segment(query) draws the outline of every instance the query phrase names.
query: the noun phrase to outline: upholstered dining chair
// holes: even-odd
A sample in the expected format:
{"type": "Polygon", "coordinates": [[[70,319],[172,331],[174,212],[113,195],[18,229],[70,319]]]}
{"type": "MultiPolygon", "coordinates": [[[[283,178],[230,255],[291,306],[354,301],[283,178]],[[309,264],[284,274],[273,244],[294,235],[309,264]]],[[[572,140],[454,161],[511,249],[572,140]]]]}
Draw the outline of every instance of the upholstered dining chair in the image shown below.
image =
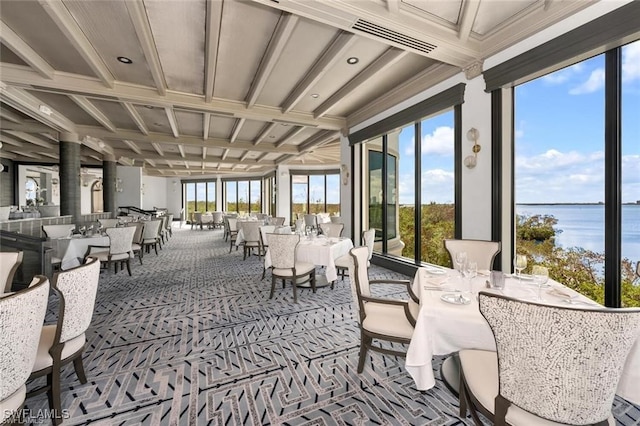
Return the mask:
{"type": "Polygon", "coordinates": [[[149,253],[152,246],[155,251],[156,255],[158,255],[158,247],[161,243],[160,242],[160,228],[162,224],[162,220],[152,220],[146,222],[143,233],[142,244],[142,251],[149,253]]]}
{"type": "Polygon", "coordinates": [[[341,216],[330,216],[330,219],[331,223],[338,224],[343,224],[344,222],[341,216]]]}
{"type": "Polygon", "coordinates": [[[48,278],[44,276],[39,275],[34,277],[29,287],[0,298],[0,424],[17,424],[21,420],[20,412],[26,397],[26,383],[32,371],[35,361],[49,297],[50,285],[48,278]]]}
{"type": "Polygon", "coordinates": [[[114,219],[98,219],[99,223],[101,224],[103,228],[110,228],[117,227],[120,221],[120,220],[116,218],[114,219]]]}
{"type": "Polygon", "coordinates": [[[330,238],[336,238],[341,237],[343,232],[344,224],[332,223],[321,223],[319,226],[322,232],[322,234],[330,238]]]}
{"type": "Polygon", "coordinates": [[[496,425],[526,425],[539,424],[600,425],[615,424],[611,411],[616,389],[627,357],[634,343],[640,336],[640,308],[612,309],[593,307],[568,307],[547,305],[515,299],[493,293],[479,292],[480,311],[488,323],[495,337],[497,352],[477,350],[462,350],[459,354],[461,366],[460,415],[464,417],[469,406],[476,425],[482,425],[476,412],[480,411],[496,425]]]}
{"type": "Polygon", "coordinates": [[[292,280],[293,296],[294,303],[297,303],[297,285],[308,282],[310,283],[313,293],[316,293],[315,265],[309,263],[297,261],[296,256],[296,249],[300,240],[300,236],[295,234],[279,234],[274,233],[268,234],[269,250],[272,266],[272,284],[269,299],[273,298],[277,278],[281,278],[284,289],[286,280],[292,280]]]}
{"type": "Polygon", "coordinates": [[[305,227],[309,227],[313,229],[317,229],[318,225],[318,223],[317,216],[314,214],[305,214],[304,217],[304,223],[305,227]]]}
{"type": "Polygon", "coordinates": [[[200,226],[200,229],[203,229],[203,224],[202,219],[203,213],[201,212],[194,212],[193,215],[191,223],[191,228],[192,230],[195,225],[197,229],[197,227],[200,226]]]}
{"type": "Polygon", "coordinates": [[[105,264],[108,270],[113,262],[114,264],[114,272],[118,273],[118,265],[126,265],[128,274],[131,276],[131,272],[130,259],[132,255],[132,250],[133,239],[136,227],[120,227],[118,228],[107,228],[105,231],[110,241],[109,246],[99,246],[89,245],[85,259],[89,256],[95,257],[99,260],[101,264],[105,264]]]}
{"type": "Polygon", "coordinates": [[[361,336],[361,342],[357,372],[362,373],[368,349],[385,354],[395,356],[406,356],[405,352],[385,347],[380,344],[376,345],[374,341],[386,341],[403,344],[410,344],[419,310],[419,298],[412,292],[410,280],[369,280],[368,273],[368,250],[366,246],[351,249],[350,253],[351,259],[349,270],[353,300],[357,307],[359,319],[361,336]],[[410,298],[406,300],[377,297],[371,294],[371,284],[396,285],[405,285],[410,298]]]}
{"type": "Polygon", "coordinates": [[[16,272],[23,260],[24,251],[16,251],[14,252],[0,252],[0,289],[4,293],[11,292],[13,280],[16,272]]]}
{"type": "MultiPolygon", "coordinates": [[[[230,248],[229,252],[231,253],[232,249],[236,242],[239,228],[238,227],[238,221],[237,217],[229,217],[227,218],[228,228],[228,236],[230,243],[230,248]]],[[[237,246],[236,249],[237,251],[237,246]]]]}
{"type": "Polygon", "coordinates": [[[223,212],[219,211],[216,211],[212,213],[212,227],[215,229],[223,226],[223,212]]]}
{"type": "Polygon", "coordinates": [[[134,255],[138,257],[141,265],[142,265],[142,259],[144,254],[143,247],[143,242],[145,222],[130,222],[125,225],[136,228],[133,236],[132,245],[132,251],[134,255]]]}
{"type": "Polygon", "coordinates": [[[167,215],[167,220],[165,226],[165,228],[167,232],[167,241],[169,237],[172,237],[173,233],[172,234],[173,224],[174,214],[172,213],[168,214],[167,215]]]}
{"type": "Polygon", "coordinates": [[[467,259],[477,263],[477,270],[491,270],[496,256],[501,250],[501,242],[480,240],[464,239],[444,239],[444,245],[450,256],[452,265],[455,265],[455,257],[458,252],[467,252],[467,259]]]}
{"type": "MultiPolygon", "coordinates": [[[[100,263],[97,258],[89,257],[83,265],[64,271],[56,273],[53,278],[52,287],[59,299],[59,309],[56,324],[45,325],[42,329],[35,362],[30,379],[47,376],[47,383],[45,387],[33,390],[29,393],[29,397],[46,392],[50,406],[54,413],[53,424],[59,424],[62,419],[61,392],[61,373],[64,365],[73,362],[75,371],[80,383],[85,384],[87,381],[82,360],[82,356],[86,342],[85,332],[89,327],[93,314],[100,272],[100,263]]],[[[132,230],[134,228],[114,228],[132,230]]]]}
{"type": "Polygon", "coordinates": [[[258,256],[261,258],[265,249],[262,246],[262,242],[260,230],[261,222],[255,221],[246,221],[240,223],[243,232],[244,242],[242,243],[243,247],[243,260],[246,260],[247,256],[250,256],[253,251],[257,249],[258,256]]]}
{"type": "MultiPolygon", "coordinates": [[[[375,240],[375,230],[373,228],[362,232],[362,237],[363,245],[367,247],[368,251],[367,267],[371,266],[370,265],[370,261],[372,257],[374,244],[375,240]]],[[[344,280],[345,273],[348,271],[351,262],[351,258],[350,254],[346,254],[336,259],[335,262],[336,269],[342,280],[344,280]]]]}
{"type": "Polygon", "coordinates": [[[55,239],[62,238],[71,237],[72,233],[75,229],[75,224],[63,224],[61,225],[42,225],[42,230],[45,237],[51,239],[55,239]]]}
{"type": "Polygon", "coordinates": [[[279,226],[283,226],[285,222],[286,218],[284,217],[274,217],[269,220],[269,224],[272,225],[279,226]]]}

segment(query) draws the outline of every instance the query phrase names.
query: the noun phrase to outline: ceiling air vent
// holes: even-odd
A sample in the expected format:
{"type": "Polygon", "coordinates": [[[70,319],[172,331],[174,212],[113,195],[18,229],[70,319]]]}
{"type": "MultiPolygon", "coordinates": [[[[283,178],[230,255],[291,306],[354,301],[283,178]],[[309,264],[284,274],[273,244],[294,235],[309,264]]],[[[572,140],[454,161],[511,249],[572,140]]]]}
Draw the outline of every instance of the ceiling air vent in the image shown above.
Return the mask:
{"type": "Polygon", "coordinates": [[[359,18],[358,21],[351,27],[353,29],[406,47],[415,50],[425,53],[429,53],[434,50],[437,46],[435,45],[398,32],[367,21],[359,18]]]}

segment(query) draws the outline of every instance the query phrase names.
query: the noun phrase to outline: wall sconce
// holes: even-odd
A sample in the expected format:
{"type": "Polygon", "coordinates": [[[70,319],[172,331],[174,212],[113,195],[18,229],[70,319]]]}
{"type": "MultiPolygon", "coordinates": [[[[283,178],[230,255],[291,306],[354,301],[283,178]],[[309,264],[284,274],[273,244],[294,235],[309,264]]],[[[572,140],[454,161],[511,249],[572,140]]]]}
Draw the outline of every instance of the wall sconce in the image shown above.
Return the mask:
{"type": "Polygon", "coordinates": [[[473,155],[465,156],[464,163],[465,166],[470,169],[474,168],[477,164],[477,153],[481,151],[481,146],[477,142],[479,138],[479,131],[475,128],[471,128],[467,133],[467,139],[473,142],[474,144],[472,148],[473,155]]]}
{"type": "Polygon", "coordinates": [[[348,168],[346,164],[342,164],[341,167],[341,171],[342,183],[344,186],[348,185],[350,175],[349,172],[348,168]]]}
{"type": "Polygon", "coordinates": [[[140,191],[143,196],[145,193],[145,185],[143,182],[141,185],[140,191]]]}
{"type": "Polygon", "coordinates": [[[120,178],[116,178],[114,179],[115,183],[115,191],[118,192],[123,192],[122,183],[122,179],[120,178]]]}

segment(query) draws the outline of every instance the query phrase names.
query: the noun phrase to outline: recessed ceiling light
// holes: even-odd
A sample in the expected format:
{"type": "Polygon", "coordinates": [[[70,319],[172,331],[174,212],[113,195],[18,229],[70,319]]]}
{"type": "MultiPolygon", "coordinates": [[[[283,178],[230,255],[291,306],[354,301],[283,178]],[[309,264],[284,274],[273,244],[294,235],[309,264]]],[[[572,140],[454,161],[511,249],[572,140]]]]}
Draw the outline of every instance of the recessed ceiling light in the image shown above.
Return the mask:
{"type": "Polygon", "coordinates": [[[319,96],[319,94],[316,93],[309,95],[313,98],[318,98],[319,96]]]}
{"type": "Polygon", "coordinates": [[[275,135],[270,135],[269,137],[273,139],[274,137],[275,139],[275,135]]]}
{"type": "Polygon", "coordinates": [[[117,60],[122,63],[127,64],[132,64],[133,61],[130,58],[122,56],[118,56],[120,57],[117,57],[117,60]]]}
{"type": "Polygon", "coordinates": [[[359,58],[355,57],[350,57],[347,59],[347,63],[353,65],[358,63],[359,62],[359,58]]]}
{"type": "Polygon", "coordinates": [[[153,109],[154,107],[151,105],[144,105],[145,108],[149,109],[153,109]]]}

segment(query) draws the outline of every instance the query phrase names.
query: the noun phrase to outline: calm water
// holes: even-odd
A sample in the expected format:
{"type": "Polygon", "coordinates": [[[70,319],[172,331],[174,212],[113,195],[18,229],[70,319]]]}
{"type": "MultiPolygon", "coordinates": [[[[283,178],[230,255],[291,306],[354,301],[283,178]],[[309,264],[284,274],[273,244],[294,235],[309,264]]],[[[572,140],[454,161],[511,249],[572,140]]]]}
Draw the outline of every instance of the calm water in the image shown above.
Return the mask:
{"type": "MultiPolygon", "coordinates": [[[[575,247],[580,247],[600,253],[604,252],[604,205],[517,205],[516,210],[517,214],[533,215],[538,214],[553,215],[558,221],[556,228],[563,231],[556,235],[556,243],[564,248],[575,247]]],[[[640,205],[623,205],[622,210],[622,256],[627,258],[634,262],[640,260],[640,205]]]]}

